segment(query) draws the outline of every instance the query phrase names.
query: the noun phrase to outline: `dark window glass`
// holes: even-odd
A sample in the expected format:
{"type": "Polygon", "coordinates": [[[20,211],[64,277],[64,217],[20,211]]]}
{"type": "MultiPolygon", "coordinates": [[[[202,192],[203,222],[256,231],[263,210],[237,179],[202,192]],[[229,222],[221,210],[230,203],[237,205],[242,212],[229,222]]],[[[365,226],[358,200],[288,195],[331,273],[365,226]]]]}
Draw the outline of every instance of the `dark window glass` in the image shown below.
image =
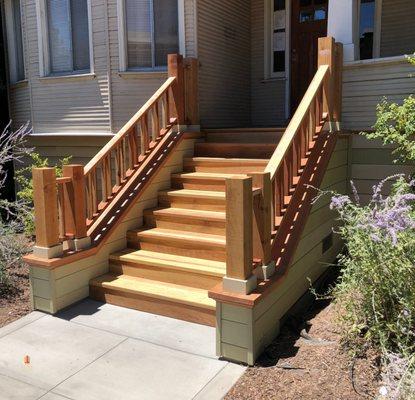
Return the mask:
{"type": "Polygon", "coordinates": [[[275,51],[274,54],[274,72],[284,72],[285,70],[285,51],[275,51]]]}
{"type": "Polygon", "coordinates": [[[360,13],[359,33],[360,35],[360,59],[369,59],[373,58],[374,31],[375,13],[375,0],[361,0],[360,13]]]}
{"type": "Polygon", "coordinates": [[[326,15],[326,9],[324,8],[319,8],[321,9],[316,9],[314,12],[314,20],[318,21],[321,20],[325,20],[327,16],[326,15]]]}
{"type": "Polygon", "coordinates": [[[300,0],[300,6],[302,7],[306,7],[311,5],[312,4],[312,0],[300,0]]]}
{"type": "Polygon", "coordinates": [[[309,10],[305,11],[301,11],[300,14],[300,21],[301,23],[308,22],[313,20],[313,11],[309,10]]]}
{"type": "Polygon", "coordinates": [[[283,10],[285,9],[285,0],[274,0],[274,11],[283,10]]]}

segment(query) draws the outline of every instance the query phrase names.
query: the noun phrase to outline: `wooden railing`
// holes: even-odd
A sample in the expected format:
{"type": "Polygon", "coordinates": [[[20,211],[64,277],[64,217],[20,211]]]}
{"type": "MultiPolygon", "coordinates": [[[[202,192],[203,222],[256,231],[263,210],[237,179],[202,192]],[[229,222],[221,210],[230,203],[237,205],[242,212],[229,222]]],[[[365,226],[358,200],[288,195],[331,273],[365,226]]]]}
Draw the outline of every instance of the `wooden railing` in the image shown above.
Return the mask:
{"type": "Polygon", "coordinates": [[[114,202],[122,200],[121,194],[127,187],[132,178],[143,168],[148,172],[153,171],[161,154],[160,142],[165,148],[169,145],[167,141],[177,139],[177,135],[169,135],[174,131],[179,132],[181,124],[198,125],[197,72],[198,63],[196,59],[184,59],[181,55],[173,54],[168,56],[168,78],[154,94],[136,113],[116,135],[101,149],[85,167],[78,165],[68,165],[63,168],[63,177],[57,179],[54,168],[33,169],[34,202],[36,225],[36,243],[34,254],[44,258],[52,258],[62,254],[64,244],[68,250],[81,250],[91,245],[91,237],[96,236],[96,231],[100,228],[100,239],[103,234],[102,225],[104,220],[110,220],[109,212],[115,214],[114,202]],[[153,163],[148,162],[154,157],[153,163]]]}
{"type": "Polygon", "coordinates": [[[247,178],[230,178],[226,180],[227,210],[226,224],[227,246],[227,269],[224,285],[224,291],[234,291],[246,294],[254,290],[256,279],[252,271],[260,263],[262,267],[254,272],[261,278],[267,279],[277,267],[280,271],[288,266],[298,244],[305,221],[311,208],[313,194],[308,185],[319,186],[336,141],[336,136],[332,133],[337,130],[341,115],[342,45],[335,43],[333,38],[320,38],[319,43],[319,65],[316,73],[268,164],[263,173],[250,174],[247,178]]]}

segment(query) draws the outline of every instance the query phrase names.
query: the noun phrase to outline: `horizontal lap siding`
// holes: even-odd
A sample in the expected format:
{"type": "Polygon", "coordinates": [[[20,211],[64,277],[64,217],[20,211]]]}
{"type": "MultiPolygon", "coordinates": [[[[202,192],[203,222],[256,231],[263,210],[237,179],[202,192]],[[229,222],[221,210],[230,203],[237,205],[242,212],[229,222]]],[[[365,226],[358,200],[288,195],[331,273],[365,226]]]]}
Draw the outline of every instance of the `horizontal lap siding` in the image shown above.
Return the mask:
{"type": "Polygon", "coordinates": [[[265,24],[264,9],[265,0],[252,0],[251,5],[251,117],[253,126],[273,126],[282,125],[286,122],[285,117],[285,79],[275,80],[264,80],[264,28],[265,24]]]}
{"type": "MultiPolygon", "coordinates": [[[[393,162],[395,157],[392,154],[393,147],[389,146],[385,146],[379,141],[369,140],[362,136],[355,135],[352,139],[351,160],[351,177],[356,187],[361,202],[366,203],[369,201],[373,192],[373,186],[378,184],[382,180],[389,176],[402,173],[408,175],[414,173],[415,167],[410,165],[401,165],[393,162]]],[[[384,185],[383,194],[388,194],[390,188],[390,184],[384,185]]]]}
{"type": "Polygon", "coordinates": [[[198,18],[197,22],[198,30],[197,34],[198,40],[198,55],[200,63],[199,79],[200,91],[200,108],[201,124],[206,127],[242,126],[250,124],[250,1],[242,0],[214,0],[198,2],[197,6],[198,18]]]}
{"type": "Polygon", "coordinates": [[[413,53],[415,50],[415,4],[413,0],[383,0],[382,5],[381,34],[381,42],[380,53],[381,57],[387,57],[413,53]]]}
{"type": "Polygon", "coordinates": [[[39,56],[36,9],[34,0],[25,0],[26,10],[28,74],[31,87],[33,111],[32,109],[34,133],[56,133],[75,132],[80,133],[101,132],[110,132],[109,99],[109,90],[107,70],[107,41],[105,9],[106,5],[105,0],[92,0],[92,23],[95,70],[96,78],[83,80],[72,79],[58,80],[45,80],[39,79],[39,56]]]}
{"type": "Polygon", "coordinates": [[[9,89],[10,113],[10,117],[12,121],[12,128],[17,129],[28,122],[31,122],[30,95],[30,90],[28,85],[19,86],[17,85],[12,85],[9,89]]]}
{"type": "Polygon", "coordinates": [[[410,75],[415,73],[415,67],[411,66],[407,61],[404,60],[391,63],[362,63],[358,65],[346,65],[344,69],[343,80],[343,128],[353,130],[368,129],[375,123],[376,110],[376,106],[385,96],[389,101],[400,102],[406,97],[415,93],[415,78],[411,78],[410,75]]]}

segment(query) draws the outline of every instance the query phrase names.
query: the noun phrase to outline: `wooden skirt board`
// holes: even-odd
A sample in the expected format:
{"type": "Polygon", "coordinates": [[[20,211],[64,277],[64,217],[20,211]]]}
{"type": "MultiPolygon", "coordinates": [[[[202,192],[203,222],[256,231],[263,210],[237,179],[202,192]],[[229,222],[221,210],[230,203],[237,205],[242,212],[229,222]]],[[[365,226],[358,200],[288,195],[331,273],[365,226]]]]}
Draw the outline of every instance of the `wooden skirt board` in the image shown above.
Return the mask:
{"type": "Polygon", "coordinates": [[[216,317],[215,310],[210,310],[194,307],[188,305],[171,302],[161,299],[147,298],[145,296],[129,293],[127,297],[125,292],[109,289],[104,291],[98,287],[90,286],[90,297],[95,300],[141,311],[165,316],[209,326],[215,326],[216,322],[216,317]]]}

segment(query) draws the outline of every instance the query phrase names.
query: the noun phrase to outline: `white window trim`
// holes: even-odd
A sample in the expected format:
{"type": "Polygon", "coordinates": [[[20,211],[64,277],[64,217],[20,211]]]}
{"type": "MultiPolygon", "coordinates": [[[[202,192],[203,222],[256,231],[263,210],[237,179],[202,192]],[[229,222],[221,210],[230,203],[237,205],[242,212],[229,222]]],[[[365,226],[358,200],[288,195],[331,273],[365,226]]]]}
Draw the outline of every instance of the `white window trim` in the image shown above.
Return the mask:
{"type": "Polygon", "coordinates": [[[6,28],[7,42],[8,64],[10,83],[15,84],[25,81],[27,76],[26,70],[25,53],[24,36],[23,23],[24,19],[23,18],[22,7],[20,7],[21,20],[22,40],[23,61],[24,77],[23,79],[18,79],[18,73],[16,55],[16,45],[14,32],[15,30],[13,11],[12,0],[4,0],[5,19],[4,17],[6,28]]]}
{"type": "MultiPolygon", "coordinates": [[[[381,36],[381,26],[382,14],[383,0],[375,0],[374,23],[373,49],[373,59],[380,58],[381,36]]],[[[358,7],[357,30],[356,28],[357,36],[357,50],[358,58],[360,61],[360,20],[361,14],[360,16],[361,6],[361,0],[358,0],[358,7]]]]}
{"type": "MultiPolygon", "coordinates": [[[[126,28],[125,0],[117,0],[117,9],[118,31],[119,57],[119,71],[120,73],[132,71],[139,73],[141,72],[146,73],[154,71],[167,71],[166,67],[152,68],[146,68],[128,69],[127,35],[126,28]]],[[[185,21],[184,0],[178,0],[178,25],[179,47],[179,53],[185,56],[185,21]]]]}
{"type": "Polygon", "coordinates": [[[286,37],[285,56],[285,72],[273,72],[273,60],[272,56],[273,48],[273,42],[272,38],[273,32],[272,28],[273,24],[273,0],[264,0],[264,10],[265,14],[264,18],[265,24],[264,35],[264,80],[271,79],[276,79],[280,78],[289,80],[290,58],[290,50],[291,42],[290,44],[291,30],[291,0],[285,0],[286,23],[285,30],[286,37]]]}
{"type": "Polygon", "coordinates": [[[58,76],[67,76],[83,74],[90,75],[95,73],[94,62],[93,41],[92,34],[93,36],[92,21],[92,11],[91,0],[87,0],[88,16],[89,47],[90,67],[89,71],[78,71],[58,73],[51,73],[49,50],[48,29],[46,10],[46,0],[36,0],[36,9],[38,38],[39,60],[39,77],[58,76]]]}

